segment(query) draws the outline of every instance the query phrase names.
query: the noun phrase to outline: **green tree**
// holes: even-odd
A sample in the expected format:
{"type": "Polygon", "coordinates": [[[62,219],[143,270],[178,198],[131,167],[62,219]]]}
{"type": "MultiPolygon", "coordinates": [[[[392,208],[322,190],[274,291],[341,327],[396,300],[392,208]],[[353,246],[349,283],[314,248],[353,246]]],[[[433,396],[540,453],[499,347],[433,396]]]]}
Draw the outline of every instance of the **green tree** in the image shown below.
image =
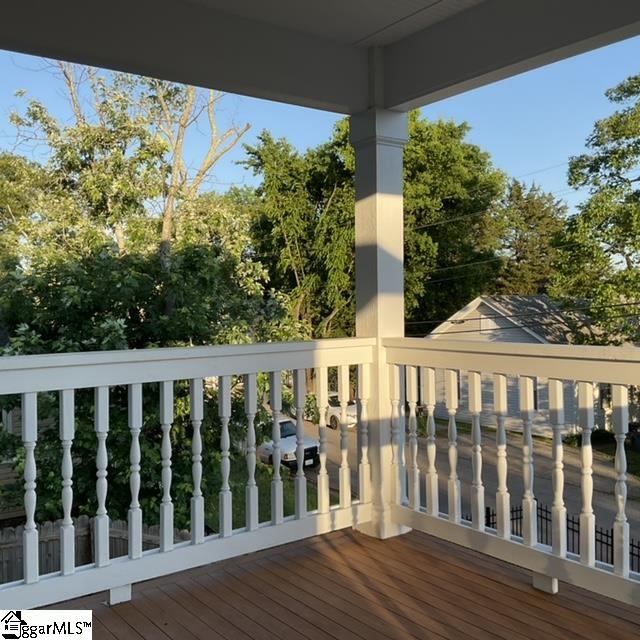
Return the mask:
{"type": "Polygon", "coordinates": [[[569,184],[575,188],[588,187],[590,196],[569,219],[563,242],[568,244],[561,252],[558,274],[554,281],[553,294],[568,300],[580,300],[599,329],[590,326],[578,332],[578,337],[595,343],[618,343],[624,340],[640,341],[640,324],[637,320],[640,296],[640,195],[638,170],[640,163],[640,74],[629,78],[606,92],[607,98],[620,109],[609,116],[596,122],[586,144],[590,152],[571,158],[569,170],[569,184]]]}
{"type": "MultiPolygon", "coordinates": [[[[218,131],[214,115],[219,95],[166,83],[96,72],[60,63],[57,67],[70,100],[71,119],[55,119],[44,104],[31,100],[23,114],[12,116],[25,150],[32,139],[48,152],[42,166],[8,153],[0,157],[0,215],[2,255],[0,274],[0,325],[8,333],[4,354],[23,354],[242,342],[298,337],[298,327],[288,321],[285,298],[268,290],[267,274],[250,247],[250,194],[235,192],[222,196],[201,193],[217,160],[233,146],[243,130],[218,131]],[[197,128],[201,114],[209,124],[210,142],[199,166],[190,171],[185,160],[185,137],[197,128]]],[[[89,392],[78,391],[76,401],[77,434],[74,444],[74,511],[92,513],[95,507],[95,436],[92,423],[93,400],[89,392]]],[[[126,410],[126,388],[113,388],[109,440],[109,511],[113,517],[127,517],[129,437],[126,410]]],[[[191,485],[191,436],[187,388],[176,384],[175,423],[172,429],[176,525],[186,526],[191,485]]],[[[160,449],[157,386],[145,385],[145,426],[141,440],[144,465],[142,498],[148,522],[157,518],[160,449]]],[[[39,477],[38,518],[49,519],[60,516],[60,446],[56,428],[42,428],[36,454],[39,477]]],[[[220,482],[215,453],[220,449],[215,389],[209,389],[203,433],[208,454],[203,484],[211,496],[220,482]]],[[[57,394],[39,394],[40,420],[57,423],[57,394]]],[[[14,448],[18,473],[23,463],[21,447],[3,432],[1,445],[9,455],[14,448]]],[[[246,463],[239,457],[234,462],[238,484],[246,463]]],[[[233,424],[237,440],[241,438],[244,424],[238,419],[233,424]]],[[[3,406],[14,406],[16,398],[3,398],[3,406]]]]}
{"type": "Polygon", "coordinates": [[[499,208],[498,218],[503,226],[501,235],[500,254],[504,260],[497,282],[497,292],[505,294],[533,295],[546,293],[552,278],[558,257],[558,245],[564,226],[566,207],[563,203],[534,185],[528,188],[521,182],[514,180],[509,184],[507,192],[499,208]]]}
{"type": "MultiPolygon", "coordinates": [[[[264,132],[254,147],[249,147],[247,164],[262,180],[257,195],[252,241],[267,269],[274,288],[290,293],[290,311],[294,319],[305,324],[312,337],[352,335],[354,328],[354,151],[349,142],[348,120],[337,124],[331,141],[301,154],[284,140],[276,140],[264,132]]],[[[497,270],[496,266],[476,266],[459,271],[448,271],[453,267],[494,257],[498,244],[494,207],[503,190],[504,176],[492,167],[488,154],[466,141],[469,126],[443,122],[429,122],[414,111],[409,120],[409,140],[405,153],[405,300],[408,320],[420,322],[451,313],[486,288],[497,270]],[[453,281],[445,287],[440,286],[441,278],[453,281]]],[[[425,334],[430,325],[421,324],[425,334]]]]}

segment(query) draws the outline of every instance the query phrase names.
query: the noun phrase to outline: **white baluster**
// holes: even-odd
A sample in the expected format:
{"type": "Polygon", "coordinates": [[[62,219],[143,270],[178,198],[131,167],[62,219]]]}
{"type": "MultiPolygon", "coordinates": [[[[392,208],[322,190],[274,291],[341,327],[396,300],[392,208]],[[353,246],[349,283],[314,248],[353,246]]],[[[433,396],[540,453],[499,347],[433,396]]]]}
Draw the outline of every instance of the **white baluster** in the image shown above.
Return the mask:
{"type": "Polygon", "coordinates": [[[106,500],[108,487],[107,478],[107,470],[108,460],[106,442],[109,429],[109,387],[96,387],[95,392],[95,430],[98,443],[97,448],[96,465],[97,469],[96,474],[97,511],[94,521],[95,555],[95,565],[100,568],[109,564],[109,518],[106,507],[106,500]]]}
{"type": "Polygon", "coordinates": [[[468,401],[472,427],[472,474],[471,497],[472,523],[474,529],[485,531],[485,491],[482,479],[482,435],[480,422],[482,409],[482,384],[481,373],[470,371],[468,375],[468,401]]]}
{"type": "Polygon", "coordinates": [[[294,481],[295,493],[295,514],[298,519],[305,517],[307,512],[307,488],[306,477],[304,473],[304,453],[305,449],[304,444],[304,416],[306,396],[306,371],[303,369],[298,369],[294,371],[294,396],[296,408],[296,473],[294,481]]]}
{"type": "Polygon", "coordinates": [[[435,410],[436,400],[435,369],[431,368],[421,368],[421,403],[427,407],[427,442],[426,453],[427,457],[426,480],[426,509],[428,514],[434,516],[439,516],[439,498],[438,477],[436,465],[436,427],[434,414],[435,410]]]}
{"type": "Polygon", "coordinates": [[[409,454],[408,477],[408,502],[410,507],[415,510],[420,510],[420,473],[418,463],[417,415],[416,410],[418,399],[418,381],[417,368],[409,365],[406,369],[406,392],[409,409],[409,454]]]}
{"type": "Polygon", "coordinates": [[[245,491],[246,519],[246,527],[249,532],[258,529],[259,520],[258,489],[255,477],[256,463],[256,444],[255,421],[257,410],[257,377],[255,373],[251,373],[244,376],[245,407],[245,411],[247,422],[247,448],[246,452],[247,472],[247,481],[245,491]]]}
{"type": "Polygon", "coordinates": [[[523,489],[524,489],[522,506],[523,510],[523,543],[532,547],[537,544],[537,502],[534,496],[534,464],[533,449],[532,426],[534,414],[534,378],[524,376],[519,378],[519,393],[520,409],[523,425],[522,455],[523,475],[523,489]]]}
{"type": "Polygon", "coordinates": [[[595,516],[592,506],[593,491],[591,434],[594,426],[594,384],[589,382],[578,382],[578,410],[579,424],[582,430],[581,457],[581,474],[582,508],[580,516],[580,562],[588,566],[595,566],[595,516]]]}
{"type": "Polygon", "coordinates": [[[24,393],[22,397],[22,439],[25,450],[24,485],[24,505],[26,517],[26,521],[23,531],[23,570],[25,583],[29,584],[37,582],[39,578],[39,539],[38,532],[35,522],[36,496],[36,479],[37,473],[35,457],[35,450],[38,434],[37,393],[24,393]]]}
{"type": "Polygon", "coordinates": [[[449,468],[448,491],[448,516],[450,521],[457,523],[461,522],[461,497],[460,482],[457,471],[458,459],[456,414],[458,407],[458,372],[454,370],[448,369],[444,371],[445,379],[445,402],[449,417],[448,424],[448,450],[449,468]]]}
{"type": "Polygon", "coordinates": [[[629,553],[629,525],[626,514],[627,488],[626,477],[627,463],[624,445],[628,428],[629,419],[628,400],[628,390],[626,386],[620,385],[612,385],[613,423],[616,442],[615,467],[616,472],[615,495],[617,509],[613,527],[614,572],[626,579],[629,575],[630,564],[629,553]]]}
{"type": "Polygon", "coordinates": [[[192,428],[192,470],[193,492],[190,505],[191,509],[191,544],[201,544],[204,540],[204,499],[201,486],[202,476],[202,444],[201,427],[204,415],[203,379],[198,378],[190,380],[190,416],[192,428]]]}
{"type": "Polygon", "coordinates": [[[561,380],[550,379],[548,382],[550,418],[553,430],[553,468],[552,481],[554,497],[552,509],[552,549],[554,554],[560,557],[565,557],[567,549],[567,512],[564,501],[564,476],[562,432],[564,425],[564,386],[561,380]]]}
{"type": "Polygon", "coordinates": [[[273,444],[272,455],[273,476],[271,486],[271,502],[272,524],[275,525],[283,523],[283,487],[280,468],[281,464],[281,444],[280,421],[282,406],[281,371],[275,371],[270,373],[270,402],[273,420],[272,435],[272,440],[273,444]]]}
{"type": "Polygon", "coordinates": [[[400,371],[397,365],[389,365],[390,382],[391,422],[392,484],[392,496],[394,503],[401,504],[402,494],[402,477],[404,473],[401,462],[402,458],[400,448],[401,444],[400,439],[400,371]]]}
{"type": "Polygon", "coordinates": [[[369,458],[368,406],[370,391],[370,364],[362,364],[358,366],[358,397],[359,405],[358,426],[360,441],[359,486],[359,498],[361,503],[367,503],[371,502],[371,470],[369,458]]]}
{"type": "Polygon", "coordinates": [[[406,396],[406,366],[399,366],[399,384],[400,388],[399,407],[399,420],[398,441],[400,465],[401,499],[401,504],[408,505],[407,469],[406,458],[406,431],[407,427],[406,410],[407,399],[406,396]]]}
{"type": "Polygon", "coordinates": [[[349,369],[348,365],[342,365],[338,367],[338,399],[341,407],[340,420],[340,439],[341,461],[339,473],[340,507],[349,507],[351,504],[351,478],[348,457],[348,444],[349,440],[348,429],[347,410],[349,398],[349,369]]]}
{"type": "Polygon", "coordinates": [[[61,558],[60,562],[62,575],[69,575],[75,572],[75,529],[71,515],[73,500],[73,464],[71,450],[75,433],[75,419],[74,390],[62,390],[59,395],[60,414],[59,433],[62,446],[62,463],[61,467],[62,481],[62,498],[63,518],[60,530],[60,546],[61,558]]]}
{"type": "Polygon", "coordinates": [[[230,446],[229,423],[231,416],[231,376],[219,376],[218,402],[219,406],[219,415],[221,423],[221,472],[222,484],[219,497],[220,537],[228,537],[232,535],[232,494],[229,483],[230,471],[230,446]]]}
{"type": "Polygon", "coordinates": [[[172,449],[171,442],[171,427],[174,415],[173,410],[173,381],[162,381],[160,385],[160,418],[162,433],[161,453],[162,467],[161,477],[163,493],[160,508],[160,552],[167,552],[173,550],[174,534],[174,508],[171,496],[172,471],[171,466],[172,449]]]}
{"type": "Polygon", "coordinates": [[[134,559],[142,557],[142,512],[139,501],[141,460],[140,440],[143,418],[142,395],[142,385],[137,383],[129,385],[128,392],[128,419],[131,436],[130,455],[130,484],[131,500],[128,515],[128,532],[129,558],[134,559]]]}
{"type": "Polygon", "coordinates": [[[320,467],[317,479],[317,492],[318,512],[327,514],[330,508],[329,479],[326,466],[327,456],[326,424],[326,420],[328,408],[328,388],[327,367],[320,367],[315,369],[316,397],[319,416],[318,430],[319,432],[319,449],[320,467]]]}
{"type": "Polygon", "coordinates": [[[507,377],[502,374],[495,374],[493,383],[494,399],[494,411],[497,421],[496,443],[497,463],[496,521],[497,535],[501,538],[510,539],[511,535],[510,495],[508,490],[507,443],[506,426],[507,404],[507,377]]]}

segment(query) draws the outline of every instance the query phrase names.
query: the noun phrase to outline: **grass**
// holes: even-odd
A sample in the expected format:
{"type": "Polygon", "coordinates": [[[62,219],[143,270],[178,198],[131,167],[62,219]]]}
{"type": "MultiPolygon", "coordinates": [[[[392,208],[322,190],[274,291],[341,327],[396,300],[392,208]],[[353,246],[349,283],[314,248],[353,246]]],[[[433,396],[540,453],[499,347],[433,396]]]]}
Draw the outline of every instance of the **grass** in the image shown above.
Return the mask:
{"type": "MultiPolygon", "coordinates": [[[[238,464],[232,466],[230,474],[230,482],[232,493],[232,520],[234,529],[244,527],[246,523],[246,499],[245,488],[247,476],[246,465],[238,464]]],[[[259,522],[266,522],[271,520],[271,483],[273,475],[272,468],[267,465],[259,463],[256,468],[256,481],[258,488],[259,522]]],[[[283,508],[285,517],[295,513],[295,472],[282,465],[281,474],[283,485],[283,508]]],[[[208,530],[212,533],[217,533],[219,529],[219,506],[218,495],[213,495],[207,502],[205,509],[205,523],[208,530]]],[[[317,509],[317,491],[314,483],[307,481],[307,508],[309,512],[317,509]]]]}
{"type": "MultiPolygon", "coordinates": [[[[616,446],[616,442],[613,433],[601,429],[593,430],[591,441],[593,450],[601,453],[611,460],[615,460],[616,446]]],[[[627,461],[627,474],[634,475],[640,477],[640,453],[627,445],[625,449],[627,461]]],[[[565,445],[577,448],[581,446],[581,434],[572,434],[566,437],[564,441],[565,445]]]]}

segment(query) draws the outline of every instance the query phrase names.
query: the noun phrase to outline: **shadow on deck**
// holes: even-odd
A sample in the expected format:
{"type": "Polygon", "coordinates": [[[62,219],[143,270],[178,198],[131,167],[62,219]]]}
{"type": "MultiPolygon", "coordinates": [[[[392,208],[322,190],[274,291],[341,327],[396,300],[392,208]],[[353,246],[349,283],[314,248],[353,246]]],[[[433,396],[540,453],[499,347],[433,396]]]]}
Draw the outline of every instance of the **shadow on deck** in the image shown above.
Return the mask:
{"type": "Polygon", "coordinates": [[[561,583],[559,595],[552,596],[533,590],[529,572],[415,531],[383,542],[348,530],[306,540],[168,576],[134,586],[133,601],[111,607],[105,605],[106,594],[96,594],[54,606],[61,609],[90,608],[94,611],[94,639],[160,639],[317,639],[324,638],[372,640],[408,638],[493,639],[588,638],[627,639],[640,637],[640,610],[561,583]]]}

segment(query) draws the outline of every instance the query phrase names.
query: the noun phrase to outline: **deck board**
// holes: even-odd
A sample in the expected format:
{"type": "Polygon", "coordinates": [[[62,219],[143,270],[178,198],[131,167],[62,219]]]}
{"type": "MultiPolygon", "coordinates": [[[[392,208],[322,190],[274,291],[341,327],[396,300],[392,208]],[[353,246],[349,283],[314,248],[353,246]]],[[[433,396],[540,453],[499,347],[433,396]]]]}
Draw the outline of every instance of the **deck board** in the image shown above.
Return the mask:
{"type": "Polygon", "coordinates": [[[289,640],[401,640],[405,638],[503,640],[566,640],[606,638],[616,640],[640,637],[640,609],[595,595],[561,582],[559,594],[552,596],[532,589],[529,572],[416,531],[383,542],[352,531],[342,531],[178,573],[134,586],[133,601],[110,607],[105,604],[106,594],[98,594],[59,604],[55,608],[93,608],[95,615],[94,639],[151,640],[270,640],[277,638],[289,640]]]}

